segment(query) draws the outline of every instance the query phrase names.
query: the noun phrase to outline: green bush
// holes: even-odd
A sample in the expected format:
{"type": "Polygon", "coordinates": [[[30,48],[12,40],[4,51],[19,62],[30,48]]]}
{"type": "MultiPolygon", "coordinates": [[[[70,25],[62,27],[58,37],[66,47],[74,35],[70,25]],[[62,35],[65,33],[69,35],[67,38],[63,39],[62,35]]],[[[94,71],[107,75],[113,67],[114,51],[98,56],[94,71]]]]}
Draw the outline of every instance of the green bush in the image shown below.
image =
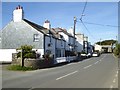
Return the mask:
{"type": "Polygon", "coordinates": [[[32,50],[33,46],[29,45],[22,45],[21,47],[16,50],[21,50],[21,48],[24,52],[28,52],[32,50]]]}
{"type": "Polygon", "coordinates": [[[30,67],[24,67],[26,66],[23,67],[19,65],[11,65],[7,67],[8,70],[19,71],[24,71],[35,70],[34,68],[30,67]]]}
{"type": "MultiPolygon", "coordinates": [[[[32,49],[33,47],[30,45],[24,45],[17,49],[18,50],[22,50],[22,57],[25,58],[36,58],[36,54],[34,50],[33,52],[32,49]]],[[[21,52],[18,52],[17,55],[17,57],[21,57],[21,52]]]]}
{"type": "Polygon", "coordinates": [[[26,53],[23,58],[36,58],[36,54],[33,52],[29,52],[31,53],[26,53]]]}
{"type": "Polygon", "coordinates": [[[120,44],[116,44],[116,46],[114,50],[114,54],[119,57],[120,57],[120,44]]]}

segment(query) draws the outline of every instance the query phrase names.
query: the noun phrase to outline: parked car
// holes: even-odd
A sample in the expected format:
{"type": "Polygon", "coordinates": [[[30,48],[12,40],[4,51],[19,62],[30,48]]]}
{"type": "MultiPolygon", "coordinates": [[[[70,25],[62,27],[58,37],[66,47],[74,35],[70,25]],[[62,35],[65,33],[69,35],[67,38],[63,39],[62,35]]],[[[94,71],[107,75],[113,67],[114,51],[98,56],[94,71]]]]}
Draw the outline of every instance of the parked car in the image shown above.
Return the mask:
{"type": "Polygon", "coordinates": [[[100,54],[97,52],[93,52],[92,56],[94,57],[98,57],[100,54]]]}
{"type": "Polygon", "coordinates": [[[89,52],[87,55],[88,58],[92,56],[91,52],[90,54],[89,52]]]}
{"type": "Polygon", "coordinates": [[[82,59],[86,59],[87,58],[87,54],[83,53],[82,52],[81,57],[82,59]]]}

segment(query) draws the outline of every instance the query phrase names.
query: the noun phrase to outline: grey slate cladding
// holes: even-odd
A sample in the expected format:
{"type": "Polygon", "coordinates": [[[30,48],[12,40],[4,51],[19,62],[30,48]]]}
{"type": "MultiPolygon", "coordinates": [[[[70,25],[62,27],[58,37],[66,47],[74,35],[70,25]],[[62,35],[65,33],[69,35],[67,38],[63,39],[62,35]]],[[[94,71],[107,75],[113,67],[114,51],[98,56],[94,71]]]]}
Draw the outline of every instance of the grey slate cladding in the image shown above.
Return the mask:
{"type": "Polygon", "coordinates": [[[23,20],[27,23],[40,32],[42,32],[42,33],[47,35],[49,32],[50,31],[45,28],[41,26],[29,21],[26,19],[23,20]]]}
{"type": "Polygon", "coordinates": [[[39,49],[43,49],[44,47],[43,48],[44,42],[44,35],[47,35],[49,32],[50,31],[45,28],[41,26],[29,21],[25,19],[20,22],[14,22],[12,21],[5,26],[5,28],[3,28],[2,33],[2,48],[5,49],[15,49],[21,46],[22,45],[27,45],[25,44],[29,45],[32,45],[34,48],[39,49]],[[39,37],[39,42],[34,42],[34,34],[39,34],[40,38],[39,37]]]}

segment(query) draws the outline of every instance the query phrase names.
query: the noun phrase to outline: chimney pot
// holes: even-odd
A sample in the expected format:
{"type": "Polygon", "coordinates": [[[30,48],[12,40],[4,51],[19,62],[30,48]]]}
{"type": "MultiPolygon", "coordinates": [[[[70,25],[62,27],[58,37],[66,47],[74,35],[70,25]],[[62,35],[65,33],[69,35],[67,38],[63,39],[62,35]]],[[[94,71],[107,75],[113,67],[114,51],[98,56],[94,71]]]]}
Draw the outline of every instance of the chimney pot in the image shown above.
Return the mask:
{"type": "Polygon", "coordinates": [[[19,4],[13,12],[13,21],[15,22],[19,22],[23,19],[24,15],[24,13],[22,9],[23,7],[22,8],[19,4]]]}
{"type": "Polygon", "coordinates": [[[19,10],[20,9],[20,5],[18,5],[19,10]]]}

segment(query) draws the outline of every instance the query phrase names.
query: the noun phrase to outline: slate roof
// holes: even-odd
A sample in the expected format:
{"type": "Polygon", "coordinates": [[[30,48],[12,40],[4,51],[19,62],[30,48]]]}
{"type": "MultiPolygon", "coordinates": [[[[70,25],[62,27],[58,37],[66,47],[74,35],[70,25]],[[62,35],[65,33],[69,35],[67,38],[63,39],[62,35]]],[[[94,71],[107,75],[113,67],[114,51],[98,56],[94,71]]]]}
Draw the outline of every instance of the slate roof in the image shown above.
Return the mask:
{"type": "Polygon", "coordinates": [[[49,31],[46,27],[45,29],[44,27],[34,23],[26,19],[23,19],[23,20],[34,28],[39,31],[42,32],[42,33],[47,35],[48,33],[49,35],[49,31]]]}
{"type": "Polygon", "coordinates": [[[68,33],[66,29],[64,29],[57,27],[59,28],[55,28],[55,31],[58,32],[62,32],[69,36],[74,38],[74,36],[73,36],[69,33],[68,33]]]}
{"type": "Polygon", "coordinates": [[[46,35],[51,34],[53,34],[51,35],[55,38],[59,38],[57,37],[55,32],[52,31],[54,30],[50,30],[46,28],[44,28],[44,27],[34,23],[26,19],[23,19],[23,20],[34,28],[40,32],[41,32],[46,35]]]}

